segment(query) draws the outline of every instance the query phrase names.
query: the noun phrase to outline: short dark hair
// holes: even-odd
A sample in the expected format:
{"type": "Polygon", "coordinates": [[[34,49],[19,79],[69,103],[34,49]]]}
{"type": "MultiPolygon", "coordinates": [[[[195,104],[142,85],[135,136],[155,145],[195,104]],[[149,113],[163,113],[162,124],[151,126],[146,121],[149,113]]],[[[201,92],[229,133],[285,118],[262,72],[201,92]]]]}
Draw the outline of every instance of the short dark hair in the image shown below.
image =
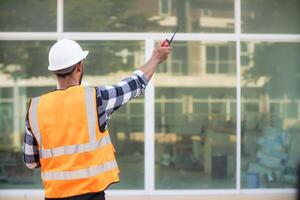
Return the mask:
{"type": "Polygon", "coordinates": [[[55,73],[57,77],[64,78],[72,73],[73,73],[73,72],[75,69],[77,64],[78,64],[82,61],[79,61],[79,62],[65,69],[64,69],[54,72],[55,73]]]}

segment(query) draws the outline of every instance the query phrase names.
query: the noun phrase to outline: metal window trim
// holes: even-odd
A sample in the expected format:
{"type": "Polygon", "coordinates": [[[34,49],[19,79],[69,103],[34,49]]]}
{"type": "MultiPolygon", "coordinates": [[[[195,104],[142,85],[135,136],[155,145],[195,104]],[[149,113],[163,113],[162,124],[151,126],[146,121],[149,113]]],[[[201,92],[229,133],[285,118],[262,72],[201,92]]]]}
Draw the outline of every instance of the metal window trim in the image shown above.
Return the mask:
{"type": "Polygon", "coordinates": [[[241,25],[241,0],[235,0],[234,5],[235,26],[236,42],[236,137],[237,135],[236,144],[236,189],[240,194],[241,184],[241,103],[241,90],[240,83],[241,79],[240,72],[240,45],[241,25]]]}
{"type": "MultiPolygon", "coordinates": [[[[148,196],[158,195],[165,196],[183,196],[200,195],[198,196],[209,195],[213,195],[217,196],[222,195],[275,195],[295,195],[298,191],[295,189],[241,189],[239,193],[236,189],[227,189],[229,190],[221,189],[214,189],[216,190],[210,189],[206,190],[205,188],[201,190],[155,190],[153,193],[149,194],[144,190],[106,190],[106,194],[110,196],[124,196],[128,195],[135,196],[141,195],[148,196]]],[[[17,197],[15,196],[24,197],[35,197],[33,196],[44,197],[44,189],[0,189],[0,197],[17,197]]]]}
{"type": "MultiPolygon", "coordinates": [[[[93,40],[98,41],[105,40],[132,41],[152,39],[153,40],[163,40],[171,35],[171,33],[150,33],[136,32],[132,33],[124,32],[64,32],[61,33],[57,32],[0,32],[0,41],[13,40],[27,40],[31,41],[42,40],[56,40],[59,38],[67,38],[77,40],[93,40]]],[[[175,41],[199,41],[203,42],[210,41],[231,41],[233,42],[240,38],[241,41],[276,42],[300,42],[300,34],[254,34],[232,33],[228,34],[216,33],[177,33],[175,41]]]]}
{"type": "MultiPolygon", "coordinates": [[[[144,113],[146,113],[144,119],[144,130],[145,138],[144,145],[145,151],[144,160],[145,158],[144,165],[144,188],[145,192],[151,194],[155,189],[155,139],[154,141],[155,135],[155,110],[154,112],[155,107],[155,103],[154,84],[153,80],[154,78],[152,77],[145,91],[144,113]]],[[[148,38],[145,42],[145,58],[146,60],[150,59],[155,43],[156,42],[152,39],[148,38]]]]}
{"type": "Polygon", "coordinates": [[[57,33],[60,34],[63,32],[64,20],[64,0],[57,0],[57,33]]]}

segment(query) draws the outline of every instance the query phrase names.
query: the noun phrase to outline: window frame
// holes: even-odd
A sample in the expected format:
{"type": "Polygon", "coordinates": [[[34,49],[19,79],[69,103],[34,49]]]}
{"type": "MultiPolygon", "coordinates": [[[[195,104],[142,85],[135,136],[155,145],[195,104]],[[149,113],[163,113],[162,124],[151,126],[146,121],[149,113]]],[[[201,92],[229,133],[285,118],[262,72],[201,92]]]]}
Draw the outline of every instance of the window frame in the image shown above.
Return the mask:
{"type": "MultiPolygon", "coordinates": [[[[254,189],[247,189],[241,188],[241,111],[241,42],[247,41],[268,42],[300,42],[300,34],[253,34],[241,33],[241,0],[234,0],[234,18],[235,24],[233,33],[182,33],[176,35],[176,41],[230,41],[236,43],[236,100],[237,104],[236,113],[236,120],[237,124],[236,131],[237,138],[236,149],[236,188],[223,190],[222,189],[196,190],[156,190],[154,185],[155,181],[155,161],[154,157],[155,143],[154,137],[155,125],[155,116],[154,105],[155,93],[154,95],[155,86],[153,80],[151,80],[145,93],[145,124],[145,171],[144,175],[145,187],[143,190],[107,190],[108,195],[172,195],[212,195],[257,194],[295,194],[297,190],[290,188],[286,188],[270,189],[266,188],[254,189]]],[[[170,37],[171,33],[128,33],[124,32],[114,33],[102,33],[64,32],[63,27],[64,0],[57,0],[57,28],[56,32],[0,32],[0,41],[47,40],[57,40],[65,37],[76,40],[123,40],[130,41],[143,40],[145,43],[145,59],[150,59],[155,42],[170,37]]],[[[0,189],[2,195],[11,195],[12,191],[16,196],[38,195],[43,196],[44,190],[8,189],[0,189]]]]}

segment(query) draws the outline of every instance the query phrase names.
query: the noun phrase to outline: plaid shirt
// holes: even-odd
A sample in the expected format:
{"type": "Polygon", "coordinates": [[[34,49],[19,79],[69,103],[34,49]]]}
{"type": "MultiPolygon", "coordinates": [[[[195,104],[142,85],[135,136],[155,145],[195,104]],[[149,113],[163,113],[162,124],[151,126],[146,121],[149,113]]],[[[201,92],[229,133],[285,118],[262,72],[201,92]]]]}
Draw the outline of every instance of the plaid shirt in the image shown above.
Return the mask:
{"type": "MultiPolygon", "coordinates": [[[[142,71],[136,70],[132,75],[124,79],[120,82],[115,85],[109,86],[102,86],[96,87],[96,97],[98,113],[98,121],[101,133],[107,129],[108,120],[112,113],[118,109],[130,100],[141,95],[145,89],[148,82],[142,71]]],[[[32,169],[40,167],[39,154],[37,146],[37,142],[32,132],[29,123],[27,116],[25,126],[25,131],[23,147],[23,159],[27,167],[32,169]]]]}

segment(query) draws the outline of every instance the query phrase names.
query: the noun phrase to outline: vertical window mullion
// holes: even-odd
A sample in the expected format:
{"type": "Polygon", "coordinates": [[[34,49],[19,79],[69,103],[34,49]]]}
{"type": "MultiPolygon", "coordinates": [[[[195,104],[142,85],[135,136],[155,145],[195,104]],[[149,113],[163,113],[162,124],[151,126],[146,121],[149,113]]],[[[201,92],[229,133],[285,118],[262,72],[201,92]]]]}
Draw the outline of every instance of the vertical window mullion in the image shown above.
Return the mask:
{"type": "MultiPolygon", "coordinates": [[[[153,77],[152,79],[148,84],[147,88],[145,92],[145,101],[144,108],[145,112],[144,123],[145,128],[144,129],[145,138],[144,142],[145,154],[144,159],[145,157],[144,164],[145,162],[144,173],[144,177],[145,192],[148,194],[152,194],[154,190],[155,178],[155,139],[154,141],[155,135],[155,115],[154,109],[155,107],[155,101],[154,88],[153,77]]],[[[145,60],[147,61],[151,57],[153,49],[154,49],[154,40],[152,39],[146,39],[145,42],[145,60]]]]}
{"type": "Polygon", "coordinates": [[[57,30],[58,36],[60,39],[62,32],[63,34],[63,17],[64,13],[63,15],[64,11],[64,0],[57,0],[57,30]]]}
{"type": "Polygon", "coordinates": [[[241,34],[241,0],[235,0],[234,3],[234,13],[235,29],[236,49],[236,76],[237,74],[236,85],[236,114],[237,118],[236,119],[236,132],[237,136],[236,145],[236,188],[239,193],[240,193],[241,187],[241,84],[240,63],[240,42],[241,34]]]}

